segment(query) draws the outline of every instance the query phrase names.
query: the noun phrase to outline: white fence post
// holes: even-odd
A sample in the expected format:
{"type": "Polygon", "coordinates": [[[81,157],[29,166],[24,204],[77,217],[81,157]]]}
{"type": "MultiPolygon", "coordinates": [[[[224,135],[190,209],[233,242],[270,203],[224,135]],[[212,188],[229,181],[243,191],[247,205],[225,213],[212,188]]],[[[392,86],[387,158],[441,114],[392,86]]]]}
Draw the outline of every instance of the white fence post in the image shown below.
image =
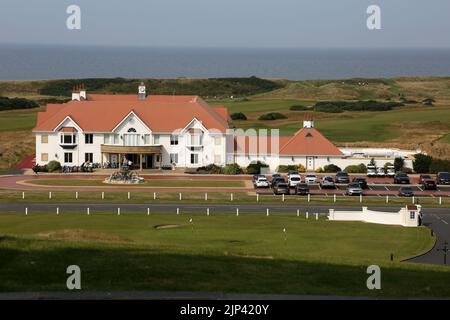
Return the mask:
{"type": "Polygon", "coordinates": [[[334,202],[336,202],[336,194],[334,194],[333,199],[334,202]]]}
{"type": "Polygon", "coordinates": [[[179,195],[179,199],[181,202],[182,198],[182,193],[180,191],[179,195]]]}
{"type": "Polygon", "coordinates": [[[25,211],[25,215],[28,215],[28,208],[26,206],[25,211]]]}
{"type": "Polygon", "coordinates": [[[307,210],[306,215],[306,219],[309,219],[309,212],[307,210]]]}
{"type": "Polygon", "coordinates": [[[439,200],[439,204],[442,205],[442,198],[440,195],[439,200]]]}
{"type": "Polygon", "coordinates": [[[117,215],[120,216],[121,212],[121,210],[118,206],[117,211],[117,215]]]}
{"type": "Polygon", "coordinates": [[[205,193],[205,201],[209,200],[208,199],[208,195],[209,194],[205,193]]]}
{"type": "Polygon", "coordinates": [[[267,208],[266,211],[266,216],[269,216],[269,208],[267,208]]]}
{"type": "Polygon", "coordinates": [[[231,193],[230,196],[230,201],[233,201],[234,195],[233,197],[233,193],[231,193]]]}
{"type": "Polygon", "coordinates": [[[389,195],[386,195],[386,203],[389,203],[389,195]]]}
{"type": "Polygon", "coordinates": [[[153,200],[156,200],[156,192],[154,192],[153,195],[153,200]]]}
{"type": "Polygon", "coordinates": [[[176,210],[177,215],[179,215],[180,211],[180,209],[178,207],[176,210]]]}
{"type": "Polygon", "coordinates": [[[285,199],[285,194],[283,192],[282,196],[282,200],[284,203],[285,199]]]}
{"type": "Polygon", "coordinates": [[[412,204],[415,204],[415,196],[413,196],[412,199],[412,204]]]}
{"type": "Polygon", "coordinates": [[[56,214],[59,215],[59,207],[57,207],[56,210],[56,214]]]}
{"type": "Polygon", "coordinates": [[[150,208],[147,208],[147,215],[150,215],[150,208]]]}
{"type": "Polygon", "coordinates": [[[87,215],[90,215],[90,208],[88,206],[87,211],[87,215]]]}
{"type": "Polygon", "coordinates": [[[49,191],[49,199],[52,199],[52,193],[53,192],[49,191]]]}
{"type": "Polygon", "coordinates": [[[78,199],[78,191],[76,191],[75,194],[75,198],[78,199]]]}
{"type": "Polygon", "coordinates": [[[131,193],[129,191],[127,195],[128,199],[129,201],[131,197],[131,193]]]}
{"type": "Polygon", "coordinates": [[[299,217],[300,213],[299,209],[297,209],[297,217],[299,217]]]}
{"type": "Polygon", "coordinates": [[[211,209],[207,208],[207,216],[211,215],[210,214],[210,210],[211,209]]]}
{"type": "Polygon", "coordinates": [[[105,196],[105,194],[103,191],[101,195],[102,200],[104,200],[105,196]]]}
{"type": "Polygon", "coordinates": [[[236,208],[236,216],[239,216],[239,208],[236,208]]]}
{"type": "Polygon", "coordinates": [[[309,192],[308,195],[308,200],[306,201],[310,202],[310,201],[311,196],[309,192]]]}
{"type": "Polygon", "coordinates": [[[316,220],[318,220],[318,213],[316,213],[316,220]]]}
{"type": "Polygon", "coordinates": [[[22,199],[25,199],[25,192],[22,192],[22,199]]]}
{"type": "Polygon", "coordinates": [[[361,193],[360,195],[360,203],[362,203],[362,197],[363,197],[361,193]]]}
{"type": "Polygon", "coordinates": [[[256,193],[256,199],[258,203],[259,201],[259,193],[256,193]]]}

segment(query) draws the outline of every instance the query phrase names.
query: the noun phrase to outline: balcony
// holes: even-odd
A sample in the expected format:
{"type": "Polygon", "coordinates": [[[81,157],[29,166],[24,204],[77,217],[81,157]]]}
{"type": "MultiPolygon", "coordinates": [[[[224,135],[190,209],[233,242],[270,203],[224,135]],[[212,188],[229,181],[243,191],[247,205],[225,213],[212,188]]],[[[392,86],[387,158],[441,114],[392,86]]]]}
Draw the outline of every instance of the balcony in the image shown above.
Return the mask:
{"type": "Polygon", "coordinates": [[[160,146],[134,146],[112,145],[108,145],[102,144],[101,147],[101,152],[104,153],[125,154],[161,154],[162,152],[162,147],[160,146]]]}

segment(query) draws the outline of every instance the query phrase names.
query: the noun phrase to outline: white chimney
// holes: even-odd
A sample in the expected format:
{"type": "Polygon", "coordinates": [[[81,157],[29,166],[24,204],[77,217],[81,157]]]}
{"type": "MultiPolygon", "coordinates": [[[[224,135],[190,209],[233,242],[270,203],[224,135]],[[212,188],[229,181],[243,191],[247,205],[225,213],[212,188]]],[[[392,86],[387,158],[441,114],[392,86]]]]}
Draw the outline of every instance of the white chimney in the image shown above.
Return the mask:
{"type": "Polygon", "coordinates": [[[138,88],[138,99],[141,100],[145,100],[146,96],[146,88],[143,82],[141,82],[138,88]]]}
{"type": "Polygon", "coordinates": [[[85,100],[87,100],[87,95],[86,90],[83,84],[80,89],[79,96],[80,94],[80,99],[83,98],[85,100]]]}
{"type": "Polygon", "coordinates": [[[314,121],[311,119],[307,120],[304,120],[303,123],[303,127],[306,128],[314,128],[314,121]]]}
{"type": "Polygon", "coordinates": [[[80,101],[80,96],[79,89],[78,87],[74,87],[72,91],[72,100],[73,102],[75,100],[80,101]]]}

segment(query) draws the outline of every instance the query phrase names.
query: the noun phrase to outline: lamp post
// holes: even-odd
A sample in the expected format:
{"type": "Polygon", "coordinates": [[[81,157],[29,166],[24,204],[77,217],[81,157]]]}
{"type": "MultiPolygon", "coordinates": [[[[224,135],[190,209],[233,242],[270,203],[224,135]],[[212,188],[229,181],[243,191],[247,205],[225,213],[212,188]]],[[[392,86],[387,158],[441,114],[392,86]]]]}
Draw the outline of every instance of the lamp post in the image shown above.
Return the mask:
{"type": "Polygon", "coordinates": [[[442,251],[444,254],[444,265],[448,264],[447,263],[447,253],[448,251],[449,253],[450,249],[448,249],[448,243],[446,240],[444,243],[444,247],[440,249],[437,249],[437,251],[442,251]]]}

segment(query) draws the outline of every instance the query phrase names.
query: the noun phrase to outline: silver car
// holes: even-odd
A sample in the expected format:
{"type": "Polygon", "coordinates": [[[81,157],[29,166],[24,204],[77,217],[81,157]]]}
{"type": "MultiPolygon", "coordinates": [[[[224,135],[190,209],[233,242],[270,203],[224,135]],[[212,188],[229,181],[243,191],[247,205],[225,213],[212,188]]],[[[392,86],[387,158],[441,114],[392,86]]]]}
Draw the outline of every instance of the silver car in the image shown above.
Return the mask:
{"type": "Polygon", "coordinates": [[[347,195],[351,196],[354,195],[361,195],[363,194],[363,190],[360,186],[359,183],[350,183],[347,187],[347,195]]]}

